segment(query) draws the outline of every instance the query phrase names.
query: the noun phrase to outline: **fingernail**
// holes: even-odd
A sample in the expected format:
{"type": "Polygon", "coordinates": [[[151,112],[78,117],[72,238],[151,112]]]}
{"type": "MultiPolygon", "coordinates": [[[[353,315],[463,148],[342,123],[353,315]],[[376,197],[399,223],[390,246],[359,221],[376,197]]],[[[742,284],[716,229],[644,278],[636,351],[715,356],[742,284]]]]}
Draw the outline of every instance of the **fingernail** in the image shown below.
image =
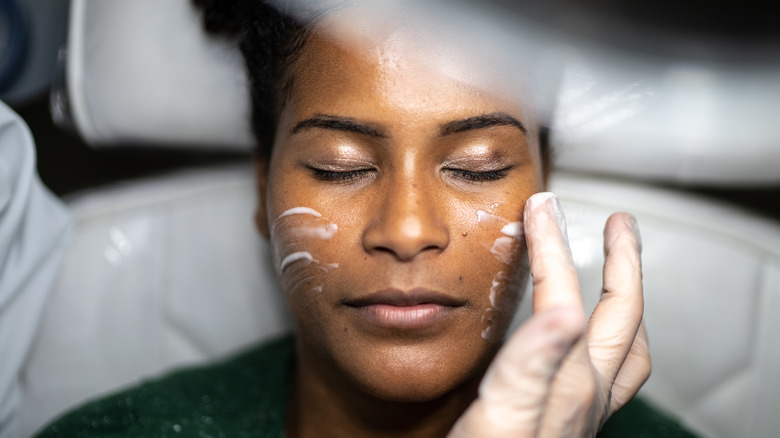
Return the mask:
{"type": "Polygon", "coordinates": [[[564,240],[567,245],[569,244],[567,230],[567,223],[558,199],[552,192],[540,192],[530,197],[527,202],[528,209],[534,211],[537,209],[546,205],[549,212],[555,220],[560,230],[564,240]]]}
{"type": "Polygon", "coordinates": [[[564,239],[567,245],[569,244],[566,218],[565,217],[557,197],[553,195],[550,202],[552,209],[552,211],[564,239]]]}
{"type": "Polygon", "coordinates": [[[640,231],[636,219],[633,215],[628,214],[624,216],[624,221],[627,227],[634,232],[640,252],[642,248],[642,243],[640,231]]]}

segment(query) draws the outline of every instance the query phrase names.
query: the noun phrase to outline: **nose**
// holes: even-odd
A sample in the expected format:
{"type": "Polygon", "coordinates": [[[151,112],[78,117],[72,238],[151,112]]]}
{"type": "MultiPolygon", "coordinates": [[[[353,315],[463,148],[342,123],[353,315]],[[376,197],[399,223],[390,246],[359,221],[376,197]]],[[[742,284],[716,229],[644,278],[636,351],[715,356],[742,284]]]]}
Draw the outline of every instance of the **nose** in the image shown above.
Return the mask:
{"type": "Polygon", "coordinates": [[[418,179],[404,178],[405,181],[389,181],[382,193],[375,216],[363,234],[363,247],[369,254],[388,253],[400,261],[410,261],[422,253],[441,252],[448,246],[450,237],[443,212],[444,208],[435,189],[431,184],[424,184],[418,179]]]}

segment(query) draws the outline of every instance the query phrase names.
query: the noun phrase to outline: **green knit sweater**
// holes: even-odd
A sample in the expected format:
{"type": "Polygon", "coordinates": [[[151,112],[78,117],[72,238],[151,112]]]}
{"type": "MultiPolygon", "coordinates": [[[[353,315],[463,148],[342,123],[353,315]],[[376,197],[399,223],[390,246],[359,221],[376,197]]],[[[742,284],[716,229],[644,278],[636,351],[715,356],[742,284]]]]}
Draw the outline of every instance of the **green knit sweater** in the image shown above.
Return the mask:
{"type": "MultiPolygon", "coordinates": [[[[283,437],[287,397],[295,358],[294,338],[286,337],[255,348],[222,363],[183,370],[102,399],[87,404],[65,415],[40,431],[37,437],[200,437],[283,437]]],[[[613,416],[598,437],[637,437],[641,438],[688,437],[694,436],[669,417],[662,414],[641,400],[634,400],[613,416]]]]}

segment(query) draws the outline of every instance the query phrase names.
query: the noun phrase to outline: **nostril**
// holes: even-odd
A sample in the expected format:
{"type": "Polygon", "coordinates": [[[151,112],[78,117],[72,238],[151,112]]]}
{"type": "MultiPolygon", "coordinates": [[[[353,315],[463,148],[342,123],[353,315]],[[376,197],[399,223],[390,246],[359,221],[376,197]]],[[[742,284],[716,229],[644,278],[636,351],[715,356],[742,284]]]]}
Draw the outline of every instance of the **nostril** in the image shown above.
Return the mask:
{"type": "Polygon", "coordinates": [[[369,228],[364,235],[364,247],[366,252],[376,254],[388,254],[401,261],[410,261],[422,253],[442,251],[448,246],[449,238],[446,228],[442,225],[433,225],[425,226],[405,224],[399,224],[395,225],[384,223],[369,228]]]}
{"type": "Polygon", "coordinates": [[[421,251],[421,252],[432,251],[441,251],[445,248],[437,245],[430,245],[426,247],[424,247],[421,251]]]}

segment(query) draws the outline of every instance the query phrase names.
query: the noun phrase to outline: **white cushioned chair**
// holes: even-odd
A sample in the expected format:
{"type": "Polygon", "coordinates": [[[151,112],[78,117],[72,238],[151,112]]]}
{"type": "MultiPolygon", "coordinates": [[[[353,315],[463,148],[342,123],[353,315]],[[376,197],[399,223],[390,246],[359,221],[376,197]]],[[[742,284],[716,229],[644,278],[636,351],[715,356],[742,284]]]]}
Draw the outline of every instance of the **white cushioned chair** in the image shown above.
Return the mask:
{"type": "MultiPolygon", "coordinates": [[[[268,262],[268,247],[253,228],[252,215],[256,200],[252,171],[249,165],[191,171],[82,193],[67,200],[77,227],[22,377],[22,423],[25,436],[75,404],[183,365],[215,359],[247,345],[290,331],[291,323],[268,262]]],[[[602,256],[601,231],[609,212],[627,210],[638,217],[644,245],[646,319],[655,371],[641,394],[698,432],[711,437],[773,437],[780,431],[780,351],[775,342],[780,333],[780,225],[732,207],[675,190],[605,174],[606,169],[594,169],[565,154],[588,147],[571,134],[560,154],[566,169],[553,174],[550,188],[560,196],[569,222],[570,240],[588,308],[594,307],[600,289],[602,256]],[[600,171],[598,176],[577,171],[600,171]]],[[[233,47],[204,37],[197,14],[186,0],[115,2],[73,0],[68,59],[68,94],[75,124],[87,140],[102,147],[117,141],[188,143],[205,138],[199,131],[178,132],[170,126],[208,127],[207,144],[225,143],[240,148],[250,144],[246,121],[245,86],[233,47]],[[179,54],[187,52],[194,61],[179,60],[171,65],[156,50],[179,54]],[[196,63],[202,76],[183,81],[177,70],[191,74],[186,62],[196,63]],[[146,72],[161,72],[137,78],[139,61],[146,72]],[[155,90],[168,89],[165,95],[149,91],[149,81],[155,90]],[[134,17],[141,29],[127,21],[134,17]]],[[[755,155],[755,169],[780,165],[775,151],[755,155]]],[[[679,172],[659,170],[652,176],[674,182],[679,172]]],[[[650,153],[621,149],[626,161],[650,153]]],[[[517,320],[528,315],[530,298],[527,294],[517,320]]],[[[748,165],[742,167],[746,181],[756,177],[748,165]]],[[[713,180],[720,163],[710,172],[699,180],[713,180]]],[[[777,183],[777,174],[766,174],[765,182],[777,183]]]]}

